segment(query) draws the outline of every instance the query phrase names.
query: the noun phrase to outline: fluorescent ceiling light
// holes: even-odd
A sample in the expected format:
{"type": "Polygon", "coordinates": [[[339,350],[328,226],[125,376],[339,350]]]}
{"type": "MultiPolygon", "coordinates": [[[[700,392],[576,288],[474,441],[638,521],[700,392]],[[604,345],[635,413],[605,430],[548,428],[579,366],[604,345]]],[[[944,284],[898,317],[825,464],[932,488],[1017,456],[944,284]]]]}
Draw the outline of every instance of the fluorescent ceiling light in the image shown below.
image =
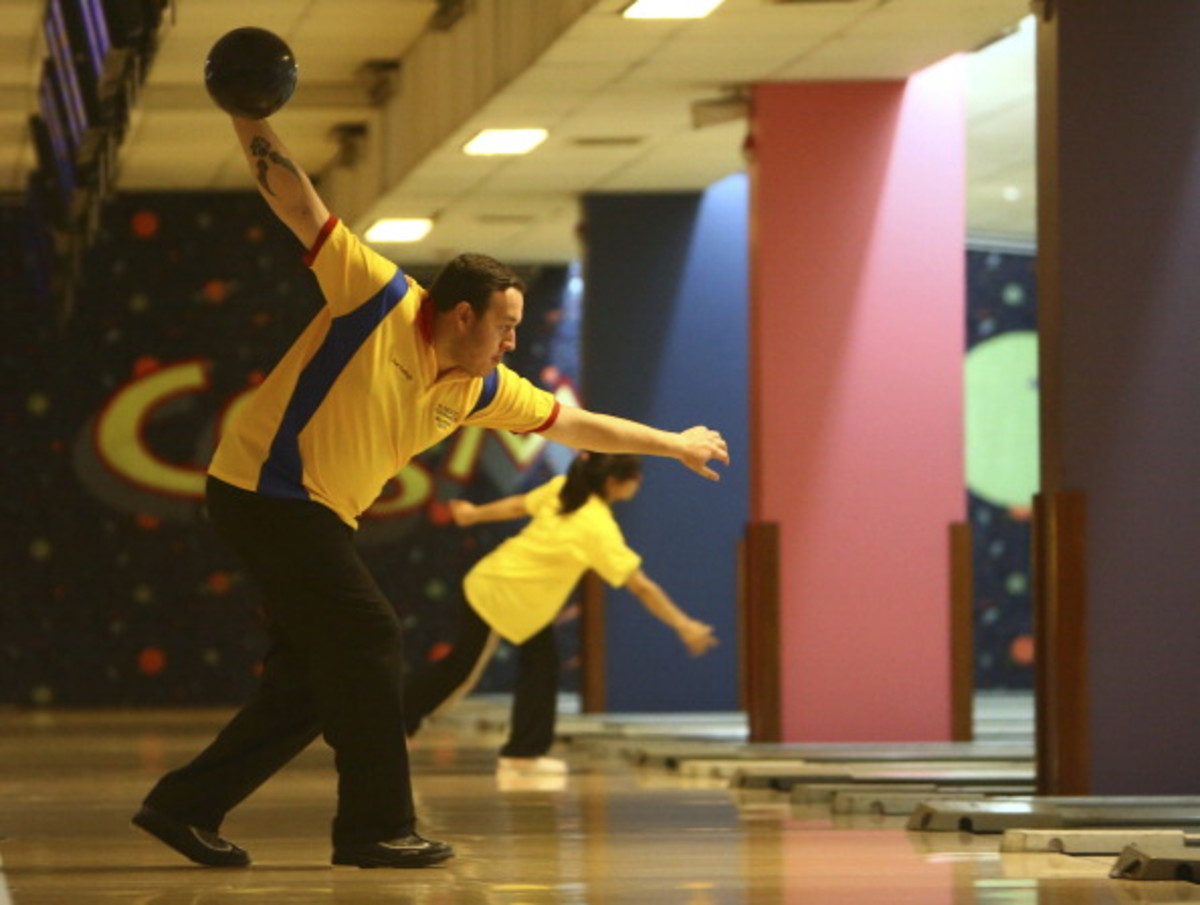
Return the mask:
{"type": "Polygon", "coordinates": [[[433,225],[432,220],[425,218],[380,218],[365,232],[365,237],[368,242],[417,242],[424,238],[430,231],[433,225]]]}
{"type": "Polygon", "coordinates": [[[486,129],[481,131],[463,147],[464,153],[471,155],[525,154],[543,142],[548,135],[547,130],[539,128],[528,128],[526,129],[486,129]]]}
{"type": "Polygon", "coordinates": [[[670,19],[703,18],[713,11],[724,0],[637,0],[622,11],[624,18],[645,19],[670,19]]]}

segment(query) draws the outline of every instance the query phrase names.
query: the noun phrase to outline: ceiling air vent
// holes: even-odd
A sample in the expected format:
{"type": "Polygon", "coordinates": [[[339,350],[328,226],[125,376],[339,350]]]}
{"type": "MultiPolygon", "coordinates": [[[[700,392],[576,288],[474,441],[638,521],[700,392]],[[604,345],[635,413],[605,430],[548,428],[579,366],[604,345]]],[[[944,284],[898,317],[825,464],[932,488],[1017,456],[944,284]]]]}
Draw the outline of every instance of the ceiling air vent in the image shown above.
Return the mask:
{"type": "Polygon", "coordinates": [[[580,136],[570,140],[571,144],[578,147],[594,148],[615,147],[629,147],[638,145],[644,141],[643,136],[580,136]]]}
{"type": "Polygon", "coordinates": [[[522,214],[500,213],[482,213],[477,216],[477,222],[487,225],[520,225],[534,222],[537,218],[532,215],[522,214]]]}
{"type": "Polygon", "coordinates": [[[743,87],[738,87],[728,91],[724,96],[697,100],[690,105],[692,124],[693,128],[698,129],[708,126],[745,118],[749,111],[749,91],[743,87]]]}

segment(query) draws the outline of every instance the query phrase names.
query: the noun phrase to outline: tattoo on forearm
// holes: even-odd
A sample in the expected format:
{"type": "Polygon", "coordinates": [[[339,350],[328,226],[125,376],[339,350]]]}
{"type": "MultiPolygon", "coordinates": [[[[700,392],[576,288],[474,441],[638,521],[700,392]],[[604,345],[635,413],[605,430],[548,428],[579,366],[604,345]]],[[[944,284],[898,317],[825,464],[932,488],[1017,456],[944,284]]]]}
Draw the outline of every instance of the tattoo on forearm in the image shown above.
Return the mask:
{"type": "Polygon", "coordinates": [[[286,168],[299,179],[300,173],[296,166],[287,158],[278,152],[272,149],[270,142],[261,136],[257,136],[251,140],[249,148],[250,153],[256,160],[257,179],[264,191],[274,197],[275,193],[270,186],[267,178],[269,166],[273,163],[286,168]]]}

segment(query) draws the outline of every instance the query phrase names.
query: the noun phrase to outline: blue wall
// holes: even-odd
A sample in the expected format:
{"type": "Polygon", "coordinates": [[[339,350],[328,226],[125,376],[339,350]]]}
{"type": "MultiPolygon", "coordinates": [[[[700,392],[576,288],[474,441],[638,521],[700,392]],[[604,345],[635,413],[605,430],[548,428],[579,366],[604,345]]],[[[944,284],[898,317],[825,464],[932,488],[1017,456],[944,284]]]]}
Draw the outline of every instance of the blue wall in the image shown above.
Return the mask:
{"type": "Polygon", "coordinates": [[[722,645],[700,659],[691,660],[673,633],[648,615],[636,597],[625,591],[609,591],[607,611],[607,693],[609,711],[738,710],[736,550],[748,516],[747,325],[747,179],[739,174],[720,181],[703,194],[594,195],[584,198],[587,244],[582,349],[584,402],[590,408],[677,431],[701,423],[723,431],[733,459],[719,483],[709,483],[671,460],[647,459],[644,487],[636,500],[620,505],[616,513],[630,544],[644,556],[644,569],[690,614],[714,625],[722,645]]]}

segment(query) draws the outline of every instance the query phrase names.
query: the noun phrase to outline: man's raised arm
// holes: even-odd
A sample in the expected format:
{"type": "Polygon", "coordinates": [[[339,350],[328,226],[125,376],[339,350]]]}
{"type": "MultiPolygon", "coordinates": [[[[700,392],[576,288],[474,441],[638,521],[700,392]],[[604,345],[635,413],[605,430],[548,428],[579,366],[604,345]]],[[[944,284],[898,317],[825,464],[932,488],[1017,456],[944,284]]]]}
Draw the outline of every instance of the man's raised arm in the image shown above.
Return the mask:
{"type": "Polygon", "coordinates": [[[266,119],[253,120],[233,117],[232,121],[243,151],[259,191],[277,216],[299,239],[306,249],[311,248],[329,217],[329,211],[316,192],[309,178],[297,165],[266,119]]]}

